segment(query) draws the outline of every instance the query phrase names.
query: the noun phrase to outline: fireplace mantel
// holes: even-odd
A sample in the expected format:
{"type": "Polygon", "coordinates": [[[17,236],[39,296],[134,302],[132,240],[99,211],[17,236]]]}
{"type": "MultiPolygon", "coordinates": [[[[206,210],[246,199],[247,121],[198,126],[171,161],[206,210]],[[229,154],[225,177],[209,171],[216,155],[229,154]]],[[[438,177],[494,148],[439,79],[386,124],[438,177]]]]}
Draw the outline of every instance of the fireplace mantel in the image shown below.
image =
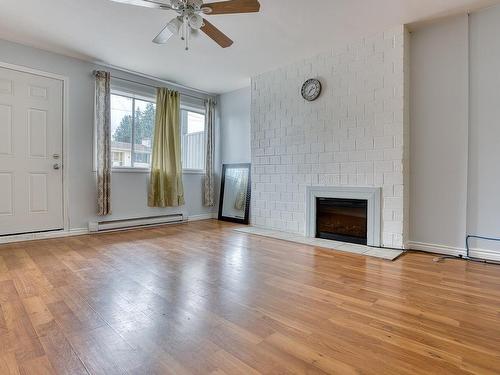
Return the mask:
{"type": "Polygon", "coordinates": [[[368,205],[367,224],[367,246],[381,247],[381,188],[365,187],[339,187],[317,186],[311,186],[306,188],[306,236],[313,238],[316,236],[316,198],[333,198],[352,199],[367,200],[368,205]]]}

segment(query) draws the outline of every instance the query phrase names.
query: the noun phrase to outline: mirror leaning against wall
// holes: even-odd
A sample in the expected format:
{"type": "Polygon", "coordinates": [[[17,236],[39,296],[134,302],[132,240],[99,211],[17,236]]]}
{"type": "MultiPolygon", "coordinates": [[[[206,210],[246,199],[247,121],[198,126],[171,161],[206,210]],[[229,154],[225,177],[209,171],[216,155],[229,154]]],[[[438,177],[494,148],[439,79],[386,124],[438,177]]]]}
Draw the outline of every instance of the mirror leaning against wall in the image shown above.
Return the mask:
{"type": "Polygon", "coordinates": [[[218,219],[221,220],[244,224],[249,224],[249,214],[251,190],[251,164],[223,164],[220,198],[219,211],[218,219]]]}

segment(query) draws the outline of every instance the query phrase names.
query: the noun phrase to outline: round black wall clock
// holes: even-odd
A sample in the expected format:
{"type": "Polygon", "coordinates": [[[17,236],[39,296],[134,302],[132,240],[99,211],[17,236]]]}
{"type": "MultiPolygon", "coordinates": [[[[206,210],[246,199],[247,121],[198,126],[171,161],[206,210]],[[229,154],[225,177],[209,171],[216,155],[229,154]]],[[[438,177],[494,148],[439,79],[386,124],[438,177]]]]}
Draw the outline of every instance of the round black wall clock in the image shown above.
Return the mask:
{"type": "Polygon", "coordinates": [[[301,91],[302,96],[305,100],[310,101],[314,101],[320,96],[322,88],[321,82],[317,79],[308,79],[303,85],[301,91]]]}

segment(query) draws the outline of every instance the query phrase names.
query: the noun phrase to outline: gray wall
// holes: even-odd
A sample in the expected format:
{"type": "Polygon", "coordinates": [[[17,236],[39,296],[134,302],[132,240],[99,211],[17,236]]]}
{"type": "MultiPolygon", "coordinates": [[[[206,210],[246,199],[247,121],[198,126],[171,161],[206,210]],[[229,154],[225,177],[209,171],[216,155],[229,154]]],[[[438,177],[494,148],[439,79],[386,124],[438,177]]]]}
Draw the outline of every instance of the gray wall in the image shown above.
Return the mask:
{"type": "MultiPolygon", "coordinates": [[[[500,237],[500,45],[499,41],[500,31],[500,5],[472,14],[470,19],[470,119],[469,160],[469,198],[467,230],[469,234],[500,237]]],[[[486,241],[476,241],[472,246],[495,251],[500,257],[500,244],[486,241]]]]}
{"type": "MultiPolygon", "coordinates": [[[[464,251],[466,234],[500,237],[500,147],[500,45],[497,40],[500,33],[500,5],[470,14],[442,21],[413,32],[411,40],[411,176],[411,239],[413,248],[454,254],[464,251]]],[[[472,256],[500,260],[500,244],[487,241],[471,241],[472,256]]]]}
{"type": "Polygon", "coordinates": [[[221,134],[221,153],[222,163],[250,163],[251,159],[250,136],[250,118],[251,96],[250,86],[242,89],[227,93],[220,96],[221,134]]]}
{"type": "MultiPolygon", "coordinates": [[[[93,116],[94,82],[91,74],[94,69],[99,68],[95,64],[5,41],[0,40],[0,61],[58,74],[69,78],[68,103],[68,122],[67,127],[69,141],[67,146],[68,154],[64,162],[68,177],[67,183],[69,194],[68,216],[71,229],[86,228],[89,221],[96,219],[96,198],[95,175],[93,171],[93,116]]],[[[146,204],[147,194],[148,173],[113,173],[112,188],[112,198],[113,214],[109,219],[141,217],[176,212],[182,212],[192,217],[211,214],[213,210],[202,206],[202,175],[192,174],[184,174],[184,181],[186,205],[179,209],[149,209],[146,204]]],[[[154,85],[158,83],[140,77],[111,70],[113,76],[126,78],[154,85]]],[[[217,124],[216,134],[217,150],[220,139],[217,124]]],[[[220,165],[220,156],[217,151],[216,166],[220,165]]],[[[220,174],[217,166],[217,176],[220,174]]]]}
{"type": "Polygon", "coordinates": [[[410,196],[410,241],[416,243],[437,245],[445,247],[463,248],[466,228],[467,190],[468,101],[468,49],[467,26],[468,19],[465,15],[459,17],[443,21],[412,33],[411,38],[411,76],[410,95],[411,99],[410,162],[411,179],[410,196]]]}

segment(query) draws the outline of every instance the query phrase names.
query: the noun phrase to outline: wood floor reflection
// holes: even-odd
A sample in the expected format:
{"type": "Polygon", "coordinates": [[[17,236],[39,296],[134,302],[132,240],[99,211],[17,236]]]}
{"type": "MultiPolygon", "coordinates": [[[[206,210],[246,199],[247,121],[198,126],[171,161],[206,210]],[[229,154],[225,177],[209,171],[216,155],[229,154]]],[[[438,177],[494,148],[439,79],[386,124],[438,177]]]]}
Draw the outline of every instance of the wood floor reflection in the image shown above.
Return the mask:
{"type": "Polygon", "coordinates": [[[0,246],[0,374],[348,374],[500,374],[500,267],[452,260],[433,264],[431,255],[411,253],[391,262],[234,232],[235,225],[213,221],[194,223],[123,232],[12,244],[0,246]]]}

